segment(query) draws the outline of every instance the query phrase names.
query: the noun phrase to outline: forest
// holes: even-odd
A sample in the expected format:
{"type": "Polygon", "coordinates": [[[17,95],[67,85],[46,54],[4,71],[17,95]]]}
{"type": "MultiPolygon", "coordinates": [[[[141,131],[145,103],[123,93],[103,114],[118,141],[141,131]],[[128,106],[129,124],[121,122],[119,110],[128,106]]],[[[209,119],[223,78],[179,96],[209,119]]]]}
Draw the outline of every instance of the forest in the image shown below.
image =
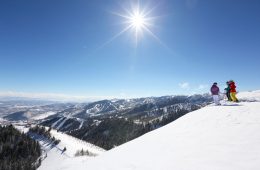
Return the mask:
{"type": "Polygon", "coordinates": [[[0,170],[34,170],[38,167],[40,166],[41,162],[40,155],[41,157],[41,148],[38,142],[30,138],[27,134],[19,132],[17,129],[15,129],[13,125],[9,125],[7,126],[0,126],[0,170]]]}

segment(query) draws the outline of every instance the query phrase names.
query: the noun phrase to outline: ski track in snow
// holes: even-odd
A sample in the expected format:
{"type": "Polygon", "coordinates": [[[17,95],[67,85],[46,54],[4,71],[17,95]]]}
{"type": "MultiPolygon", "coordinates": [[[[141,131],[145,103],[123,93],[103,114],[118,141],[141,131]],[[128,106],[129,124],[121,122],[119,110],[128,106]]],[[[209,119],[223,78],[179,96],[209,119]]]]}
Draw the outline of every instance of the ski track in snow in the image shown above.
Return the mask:
{"type": "Polygon", "coordinates": [[[51,127],[53,128],[60,122],[65,118],[63,117],[61,117],[61,118],[57,120],[57,121],[53,123],[51,127]]]}
{"type": "Polygon", "coordinates": [[[59,130],[64,124],[68,119],[67,117],[64,117],[64,120],[58,125],[56,129],[59,130]]]}
{"type": "Polygon", "coordinates": [[[80,120],[81,122],[78,129],[81,129],[84,123],[84,120],[80,120]]]}

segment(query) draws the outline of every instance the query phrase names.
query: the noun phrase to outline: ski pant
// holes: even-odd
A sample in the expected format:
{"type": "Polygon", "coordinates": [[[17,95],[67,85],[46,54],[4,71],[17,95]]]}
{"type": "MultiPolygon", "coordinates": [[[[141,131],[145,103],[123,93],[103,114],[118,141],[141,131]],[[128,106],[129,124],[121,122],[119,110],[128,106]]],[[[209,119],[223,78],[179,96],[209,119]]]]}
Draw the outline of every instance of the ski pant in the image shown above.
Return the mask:
{"type": "Polygon", "coordinates": [[[220,105],[220,100],[219,102],[220,98],[219,100],[219,95],[213,95],[213,100],[216,105],[220,105]]]}
{"type": "Polygon", "coordinates": [[[236,97],[236,92],[231,92],[230,94],[232,101],[237,102],[238,102],[238,99],[236,97]]]}
{"type": "Polygon", "coordinates": [[[230,92],[227,92],[226,94],[228,101],[232,101],[230,94],[230,92]]]}

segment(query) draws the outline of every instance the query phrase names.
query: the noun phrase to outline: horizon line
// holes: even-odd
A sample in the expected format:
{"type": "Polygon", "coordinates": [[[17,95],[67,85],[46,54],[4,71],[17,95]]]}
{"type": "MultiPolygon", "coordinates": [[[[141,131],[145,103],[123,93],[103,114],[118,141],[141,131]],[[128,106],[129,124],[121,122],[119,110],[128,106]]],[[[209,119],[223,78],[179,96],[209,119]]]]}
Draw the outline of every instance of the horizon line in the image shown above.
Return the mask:
{"type": "Polygon", "coordinates": [[[205,93],[193,93],[189,95],[185,94],[171,94],[155,96],[151,95],[152,96],[125,96],[127,95],[121,96],[91,96],[75,95],[71,95],[59,93],[43,93],[27,92],[7,91],[0,91],[0,100],[19,100],[23,99],[24,100],[28,99],[37,100],[43,100],[57,102],[93,102],[101,100],[105,100],[122,99],[126,99],[145,98],[153,97],[172,96],[188,96],[198,94],[207,94],[205,93]]]}

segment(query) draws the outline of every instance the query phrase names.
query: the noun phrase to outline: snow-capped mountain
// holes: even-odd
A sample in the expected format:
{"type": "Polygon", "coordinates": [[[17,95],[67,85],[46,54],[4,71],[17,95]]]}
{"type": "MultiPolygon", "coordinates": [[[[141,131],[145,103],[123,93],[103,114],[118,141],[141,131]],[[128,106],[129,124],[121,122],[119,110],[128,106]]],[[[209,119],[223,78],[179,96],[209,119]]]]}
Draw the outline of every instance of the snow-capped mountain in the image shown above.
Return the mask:
{"type": "Polygon", "coordinates": [[[59,112],[58,113],[47,118],[43,125],[54,127],[53,128],[64,131],[69,131],[79,129],[84,125],[89,125],[90,122],[99,122],[106,118],[118,117],[130,119],[137,121],[145,122],[153,120],[169,114],[175,114],[179,111],[185,110],[187,112],[203,107],[211,102],[211,97],[206,94],[204,95],[180,96],[172,96],[154,97],[134,99],[122,100],[104,100],[91,103],[79,106],[74,106],[59,112]]]}
{"type": "Polygon", "coordinates": [[[81,170],[85,169],[94,170],[168,170],[176,169],[189,170],[199,169],[212,170],[243,170],[247,169],[254,170],[258,170],[260,166],[260,149],[259,145],[260,141],[260,133],[256,133],[260,130],[260,91],[254,91],[256,92],[239,93],[238,98],[242,101],[239,103],[234,103],[223,101],[221,106],[210,105],[201,109],[191,112],[171,123],[167,125],[142,136],[104,153],[97,157],[90,159],[86,157],[70,158],[66,158],[58,163],[49,163],[48,167],[40,168],[43,170],[56,170],[60,169],[65,170],[81,170]]]}
{"type": "Polygon", "coordinates": [[[3,117],[10,121],[18,121],[20,120],[27,121],[31,124],[35,124],[35,123],[54,128],[55,129],[69,134],[80,139],[87,141],[106,149],[110,149],[142,135],[146,133],[169,123],[186,114],[187,113],[205,106],[211,102],[211,97],[207,94],[203,95],[181,96],[172,96],[152,97],[132,99],[128,99],[126,100],[122,99],[104,100],[86,104],[86,103],[65,104],[55,103],[51,105],[29,106],[3,117]]]}
{"type": "Polygon", "coordinates": [[[94,144],[106,149],[110,149],[142,135],[150,131],[165,125],[173,121],[189,112],[196,110],[207,105],[212,101],[211,96],[207,94],[203,95],[181,96],[172,96],[154,97],[123,100],[104,100],[70,107],[53,115],[48,117],[41,122],[41,125],[48,126],[94,144]]]}

